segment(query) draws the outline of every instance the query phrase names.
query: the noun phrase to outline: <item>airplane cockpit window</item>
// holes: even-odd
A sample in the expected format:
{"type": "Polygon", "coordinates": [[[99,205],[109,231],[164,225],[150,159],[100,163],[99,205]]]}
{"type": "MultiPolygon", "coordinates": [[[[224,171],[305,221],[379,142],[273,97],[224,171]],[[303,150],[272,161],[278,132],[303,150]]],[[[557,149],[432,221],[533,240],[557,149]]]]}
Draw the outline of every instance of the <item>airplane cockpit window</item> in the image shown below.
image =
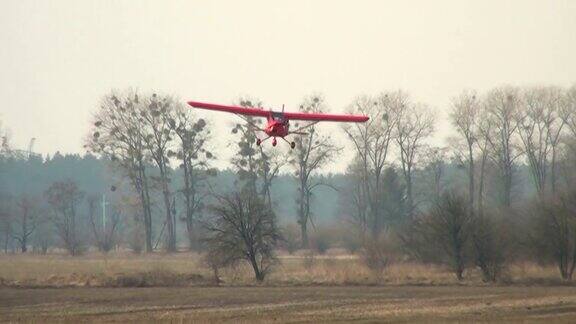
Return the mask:
{"type": "Polygon", "coordinates": [[[284,123],[285,122],[285,118],[283,113],[275,112],[273,112],[272,115],[273,119],[280,122],[284,123]]]}

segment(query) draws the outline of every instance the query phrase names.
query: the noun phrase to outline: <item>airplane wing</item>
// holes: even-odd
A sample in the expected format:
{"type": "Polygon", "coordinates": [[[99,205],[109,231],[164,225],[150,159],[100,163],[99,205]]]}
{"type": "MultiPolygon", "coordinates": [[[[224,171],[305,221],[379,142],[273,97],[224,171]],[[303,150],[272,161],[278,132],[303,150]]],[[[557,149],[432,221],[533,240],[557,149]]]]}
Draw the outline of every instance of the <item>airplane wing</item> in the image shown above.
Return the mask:
{"type": "MultiPolygon", "coordinates": [[[[359,115],[346,115],[328,114],[316,113],[284,112],[283,114],[287,119],[292,120],[321,121],[346,122],[366,122],[370,117],[359,115]]],[[[189,101],[188,104],[193,107],[198,108],[226,112],[243,115],[262,117],[269,117],[271,113],[270,111],[259,108],[247,108],[239,106],[232,106],[215,104],[193,101],[189,101]]]]}
{"type": "Polygon", "coordinates": [[[237,114],[251,116],[264,117],[268,117],[270,114],[270,112],[266,110],[255,108],[247,108],[239,106],[231,106],[215,104],[200,102],[193,101],[189,101],[188,104],[193,107],[198,108],[219,111],[227,112],[237,114]]]}
{"type": "Polygon", "coordinates": [[[369,116],[357,115],[344,115],[334,114],[312,113],[295,113],[285,112],[284,116],[290,120],[296,120],[319,121],[347,122],[365,122],[369,120],[369,116]]]}

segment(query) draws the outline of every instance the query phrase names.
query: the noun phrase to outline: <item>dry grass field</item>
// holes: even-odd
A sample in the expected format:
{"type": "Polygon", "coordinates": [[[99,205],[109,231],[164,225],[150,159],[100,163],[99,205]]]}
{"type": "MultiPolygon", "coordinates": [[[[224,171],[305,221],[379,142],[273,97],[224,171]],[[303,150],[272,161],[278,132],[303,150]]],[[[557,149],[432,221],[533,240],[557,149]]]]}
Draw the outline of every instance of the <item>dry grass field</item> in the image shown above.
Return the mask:
{"type": "Polygon", "coordinates": [[[218,287],[213,284],[210,270],[203,265],[198,255],[186,253],[169,255],[159,254],[144,256],[120,253],[107,255],[93,254],[77,257],[58,255],[41,256],[25,255],[0,255],[0,322],[71,322],[92,321],[109,322],[155,320],[174,322],[209,322],[218,321],[241,322],[278,322],[387,321],[466,321],[515,321],[576,322],[576,287],[559,281],[556,269],[528,264],[511,265],[505,282],[494,285],[483,284],[478,273],[469,271],[464,282],[458,283],[451,273],[441,267],[409,263],[392,264],[382,275],[372,274],[356,257],[335,253],[324,256],[282,255],[276,269],[263,284],[255,284],[248,268],[241,267],[222,272],[223,283],[218,287]]]}

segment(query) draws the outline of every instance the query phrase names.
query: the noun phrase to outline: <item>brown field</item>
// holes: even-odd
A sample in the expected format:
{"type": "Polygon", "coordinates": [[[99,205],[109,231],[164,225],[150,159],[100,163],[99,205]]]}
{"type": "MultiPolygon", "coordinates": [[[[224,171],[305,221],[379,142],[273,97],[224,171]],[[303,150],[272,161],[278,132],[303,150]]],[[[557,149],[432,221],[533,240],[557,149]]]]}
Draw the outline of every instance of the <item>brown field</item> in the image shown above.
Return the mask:
{"type": "Polygon", "coordinates": [[[381,276],[373,274],[352,256],[336,254],[311,258],[302,256],[282,256],[276,269],[262,285],[254,284],[249,269],[242,267],[222,272],[224,283],[217,288],[212,282],[210,272],[202,263],[197,255],[184,253],[169,255],[158,254],[146,256],[119,253],[107,256],[92,254],[75,258],[64,256],[0,255],[0,322],[67,322],[94,321],[109,322],[153,320],[176,322],[210,322],[219,321],[242,322],[278,322],[385,321],[465,321],[516,321],[576,322],[576,288],[557,279],[558,275],[554,267],[542,267],[531,264],[519,264],[511,266],[505,282],[494,285],[482,284],[479,273],[468,271],[465,282],[457,283],[449,272],[441,267],[410,263],[398,263],[391,266],[381,276]]]}

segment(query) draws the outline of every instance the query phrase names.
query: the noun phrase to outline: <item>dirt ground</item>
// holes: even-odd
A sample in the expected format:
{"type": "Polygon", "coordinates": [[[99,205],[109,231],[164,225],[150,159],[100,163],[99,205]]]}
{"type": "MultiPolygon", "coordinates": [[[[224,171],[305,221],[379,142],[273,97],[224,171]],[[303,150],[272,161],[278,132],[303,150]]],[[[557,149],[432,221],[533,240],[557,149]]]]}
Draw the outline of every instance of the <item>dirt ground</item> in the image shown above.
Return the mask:
{"type": "Polygon", "coordinates": [[[539,322],[576,322],[576,287],[491,287],[455,286],[433,287],[401,286],[323,286],[277,287],[264,286],[260,287],[200,287],[142,288],[0,288],[0,322],[124,322],[128,321],[211,322],[321,322],[348,321],[371,322],[379,321],[424,322],[468,322],[472,321],[539,322]]]}

